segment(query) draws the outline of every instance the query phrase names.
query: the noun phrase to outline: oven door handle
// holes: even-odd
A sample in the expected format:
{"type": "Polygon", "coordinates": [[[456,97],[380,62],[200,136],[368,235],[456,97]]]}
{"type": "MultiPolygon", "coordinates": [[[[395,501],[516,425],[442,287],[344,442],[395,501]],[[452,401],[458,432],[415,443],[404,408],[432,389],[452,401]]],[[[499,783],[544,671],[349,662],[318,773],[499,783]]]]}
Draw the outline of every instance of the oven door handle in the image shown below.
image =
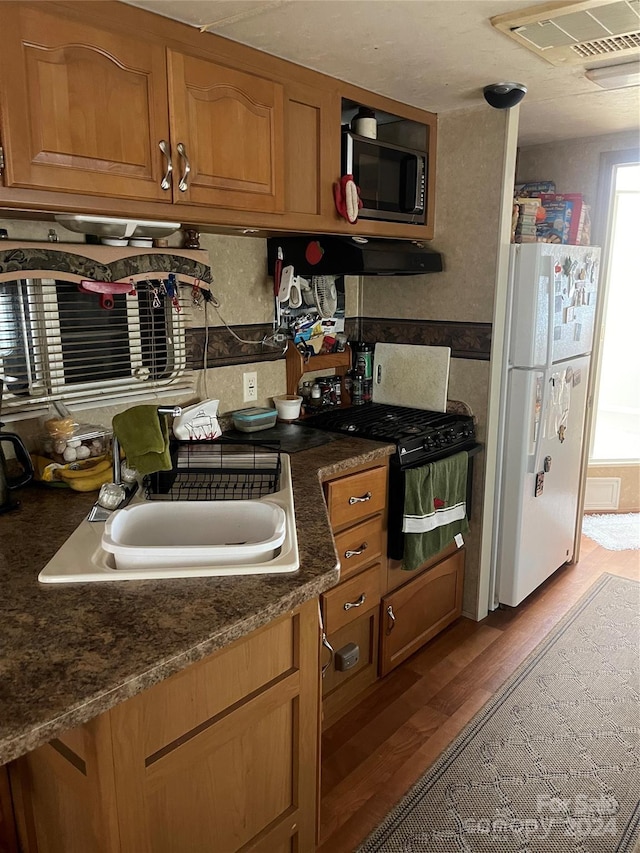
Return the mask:
{"type": "Polygon", "coordinates": [[[349,497],[348,501],[349,505],[353,505],[359,503],[368,502],[372,497],[372,493],[369,491],[362,496],[353,496],[349,497]]]}

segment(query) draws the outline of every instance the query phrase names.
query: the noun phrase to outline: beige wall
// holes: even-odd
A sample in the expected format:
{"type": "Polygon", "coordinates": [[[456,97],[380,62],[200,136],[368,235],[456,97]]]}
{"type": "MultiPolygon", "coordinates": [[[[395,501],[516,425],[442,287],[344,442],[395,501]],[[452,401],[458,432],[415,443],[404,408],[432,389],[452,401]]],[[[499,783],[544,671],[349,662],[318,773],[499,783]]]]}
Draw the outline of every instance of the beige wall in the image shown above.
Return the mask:
{"type": "MultiPolygon", "coordinates": [[[[499,224],[507,118],[506,111],[491,110],[484,107],[444,114],[439,117],[436,201],[436,231],[432,246],[444,255],[444,272],[425,276],[363,279],[362,290],[363,315],[369,317],[482,322],[491,323],[493,318],[497,255],[499,244],[499,224]]],[[[490,362],[464,359],[452,359],[448,397],[467,401],[476,416],[478,439],[483,442],[486,434],[490,362]]],[[[475,615],[477,606],[479,561],[484,475],[484,455],[480,453],[475,462],[471,530],[467,543],[466,575],[463,606],[466,613],[475,615]]]]}
{"type": "Polygon", "coordinates": [[[587,138],[575,139],[524,147],[519,150],[516,177],[517,183],[541,180],[553,180],[559,193],[579,192],[583,194],[587,202],[593,206],[597,204],[597,191],[600,163],[600,155],[605,152],[631,149],[640,147],[640,138],[637,132],[630,131],[587,138]]]}
{"type": "Polygon", "coordinates": [[[640,512],[640,465],[609,465],[597,464],[588,466],[587,475],[588,479],[611,478],[620,478],[620,497],[617,512],[640,512]]]}

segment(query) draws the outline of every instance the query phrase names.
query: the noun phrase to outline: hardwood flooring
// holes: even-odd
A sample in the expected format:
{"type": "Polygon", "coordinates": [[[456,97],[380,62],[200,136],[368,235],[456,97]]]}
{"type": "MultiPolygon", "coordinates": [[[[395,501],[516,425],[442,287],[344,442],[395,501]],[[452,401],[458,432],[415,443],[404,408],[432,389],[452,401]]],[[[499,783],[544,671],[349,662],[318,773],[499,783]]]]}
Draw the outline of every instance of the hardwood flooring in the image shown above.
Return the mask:
{"type": "Polygon", "coordinates": [[[518,608],[495,611],[480,623],[461,618],[384,679],[380,680],[355,708],[325,732],[322,739],[321,843],[316,853],[352,853],[523,660],[603,572],[640,579],[639,551],[607,551],[583,536],[580,563],[560,569],[518,608]]]}

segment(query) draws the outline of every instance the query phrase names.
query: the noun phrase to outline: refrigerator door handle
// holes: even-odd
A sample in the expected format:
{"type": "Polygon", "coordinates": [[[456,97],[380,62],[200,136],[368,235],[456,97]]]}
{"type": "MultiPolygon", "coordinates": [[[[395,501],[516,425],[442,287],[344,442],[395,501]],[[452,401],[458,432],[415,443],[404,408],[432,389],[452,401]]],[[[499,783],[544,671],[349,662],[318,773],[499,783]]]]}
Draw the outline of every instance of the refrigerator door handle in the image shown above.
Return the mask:
{"type": "Polygon", "coordinates": [[[553,364],[554,352],[555,305],[555,260],[553,255],[547,255],[542,260],[548,264],[548,331],[547,338],[546,369],[549,370],[553,364]]]}
{"type": "Polygon", "coordinates": [[[543,375],[539,417],[536,429],[534,420],[535,439],[534,442],[534,452],[528,456],[528,472],[532,474],[538,473],[540,469],[540,450],[542,446],[542,434],[544,430],[546,405],[547,405],[548,387],[550,380],[546,371],[543,375]]]}

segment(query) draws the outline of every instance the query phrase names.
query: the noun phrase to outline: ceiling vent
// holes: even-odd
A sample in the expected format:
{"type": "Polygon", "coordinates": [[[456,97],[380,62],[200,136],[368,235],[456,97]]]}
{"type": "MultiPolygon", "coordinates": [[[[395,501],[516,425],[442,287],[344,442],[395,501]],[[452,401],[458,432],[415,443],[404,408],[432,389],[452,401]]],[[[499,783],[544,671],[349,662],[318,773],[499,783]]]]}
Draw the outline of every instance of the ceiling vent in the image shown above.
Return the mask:
{"type": "Polygon", "coordinates": [[[491,18],[492,25],[555,66],[570,65],[583,65],[586,61],[609,60],[613,57],[631,57],[640,55],[640,0],[581,0],[583,2],[546,4],[491,18]]]}

